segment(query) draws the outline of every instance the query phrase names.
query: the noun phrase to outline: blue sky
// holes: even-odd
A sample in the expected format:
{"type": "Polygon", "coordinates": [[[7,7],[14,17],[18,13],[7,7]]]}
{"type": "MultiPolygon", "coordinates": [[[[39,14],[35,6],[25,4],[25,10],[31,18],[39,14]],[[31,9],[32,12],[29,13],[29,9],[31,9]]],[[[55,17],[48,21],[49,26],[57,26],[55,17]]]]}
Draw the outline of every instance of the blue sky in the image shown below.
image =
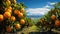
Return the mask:
{"type": "Polygon", "coordinates": [[[45,6],[48,2],[60,2],[60,0],[17,0],[17,2],[24,2],[24,4],[30,8],[37,8],[45,6]]]}
{"type": "Polygon", "coordinates": [[[57,4],[55,3],[60,2],[60,0],[17,0],[18,3],[23,2],[24,2],[24,4],[29,8],[26,9],[27,15],[28,16],[40,16],[46,14],[53,6],[51,5],[57,4]]]}

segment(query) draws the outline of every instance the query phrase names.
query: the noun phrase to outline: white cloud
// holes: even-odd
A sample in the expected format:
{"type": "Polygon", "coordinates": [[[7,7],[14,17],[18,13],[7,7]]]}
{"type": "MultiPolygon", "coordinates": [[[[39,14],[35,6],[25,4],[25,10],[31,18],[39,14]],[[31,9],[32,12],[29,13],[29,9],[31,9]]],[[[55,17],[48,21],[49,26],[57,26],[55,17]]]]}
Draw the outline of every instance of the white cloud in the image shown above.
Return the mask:
{"type": "Polygon", "coordinates": [[[43,15],[49,11],[51,9],[46,8],[46,6],[43,8],[28,8],[27,11],[28,14],[27,15],[40,15],[38,14],[43,15]],[[30,13],[28,13],[28,12],[29,12],[30,13]]]}
{"type": "Polygon", "coordinates": [[[45,14],[50,10],[51,6],[50,7],[47,3],[44,7],[40,8],[28,8],[26,12],[27,12],[27,15],[44,15],[45,14]]]}
{"type": "Polygon", "coordinates": [[[53,5],[57,3],[58,2],[48,2],[48,4],[53,5]]]}
{"type": "Polygon", "coordinates": [[[47,4],[47,5],[43,7],[47,8],[49,8],[51,7],[47,4]]]}

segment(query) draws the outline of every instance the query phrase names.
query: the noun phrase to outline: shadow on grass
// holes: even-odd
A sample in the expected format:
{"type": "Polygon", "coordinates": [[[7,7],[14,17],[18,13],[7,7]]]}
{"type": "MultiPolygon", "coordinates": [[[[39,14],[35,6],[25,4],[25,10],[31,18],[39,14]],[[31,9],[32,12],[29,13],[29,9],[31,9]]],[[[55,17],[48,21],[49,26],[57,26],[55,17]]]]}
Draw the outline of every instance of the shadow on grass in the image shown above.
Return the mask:
{"type": "Polygon", "coordinates": [[[51,31],[46,31],[48,32],[31,32],[28,34],[58,34],[51,31]]]}

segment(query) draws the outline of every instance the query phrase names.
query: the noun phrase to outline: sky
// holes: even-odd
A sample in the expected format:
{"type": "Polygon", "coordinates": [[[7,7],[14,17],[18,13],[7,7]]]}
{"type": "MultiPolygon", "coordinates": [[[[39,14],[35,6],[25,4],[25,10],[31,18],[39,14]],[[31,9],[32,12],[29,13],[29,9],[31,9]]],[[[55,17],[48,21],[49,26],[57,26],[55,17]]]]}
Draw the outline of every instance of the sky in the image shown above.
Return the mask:
{"type": "Polygon", "coordinates": [[[58,2],[60,2],[60,0],[17,0],[18,3],[23,2],[24,2],[24,4],[28,7],[26,8],[27,16],[31,17],[34,16],[34,17],[37,16],[45,15],[53,6],[55,4],[58,2]]]}

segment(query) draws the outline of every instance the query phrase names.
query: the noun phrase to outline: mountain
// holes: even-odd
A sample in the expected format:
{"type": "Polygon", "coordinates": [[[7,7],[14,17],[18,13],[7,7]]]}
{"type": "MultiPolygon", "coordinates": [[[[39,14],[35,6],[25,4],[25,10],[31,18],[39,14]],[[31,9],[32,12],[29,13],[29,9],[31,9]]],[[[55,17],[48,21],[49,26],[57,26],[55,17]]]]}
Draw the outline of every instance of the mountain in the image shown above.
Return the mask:
{"type": "Polygon", "coordinates": [[[27,15],[28,18],[40,18],[44,15],[39,15],[41,14],[37,15],[27,15]]]}

